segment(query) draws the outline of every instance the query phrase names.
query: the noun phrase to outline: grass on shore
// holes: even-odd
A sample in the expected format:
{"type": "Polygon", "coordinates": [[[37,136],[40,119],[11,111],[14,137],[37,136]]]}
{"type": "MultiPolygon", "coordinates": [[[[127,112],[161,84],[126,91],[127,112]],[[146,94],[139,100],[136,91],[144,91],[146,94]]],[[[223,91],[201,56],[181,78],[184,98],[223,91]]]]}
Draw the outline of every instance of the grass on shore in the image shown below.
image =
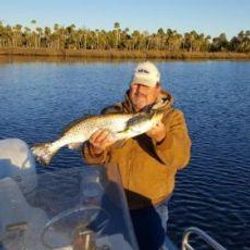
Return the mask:
{"type": "Polygon", "coordinates": [[[153,50],[144,51],[140,50],[103,50],[90,50],[62,49],[51,49],[39,48],[35,49],[29,48],[0,48],[0,55],[5,56],[26,56],[61,57],[70,57],[91,58],[128,59],[135,59],[139,58],[148,59],[178,59],[182,60],[189,59],[250,59],[250,53],[223,52],[189,52],[175,51],[171,52],[167,51],[153,50]]]}

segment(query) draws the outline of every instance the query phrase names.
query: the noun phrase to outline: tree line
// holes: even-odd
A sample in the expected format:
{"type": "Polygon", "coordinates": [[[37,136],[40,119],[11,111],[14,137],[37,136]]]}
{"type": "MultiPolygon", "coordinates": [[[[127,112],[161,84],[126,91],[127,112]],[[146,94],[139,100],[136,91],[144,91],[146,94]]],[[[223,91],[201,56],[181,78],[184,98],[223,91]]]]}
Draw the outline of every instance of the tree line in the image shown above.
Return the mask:
{"type": "Polygon", "coordinates": [[[114,23],[112,30],[100,30],[98,29],[92,30],[85,28],[78,28],[73,24],[67,26],[63,26],[56,23],[53,27],[47,27],[42,28],[38,26],[36,20],[32,20],[29,27],[18,24],[12,26],[6,25],[0,20],[0,48],[39,48],[62,49],[91,50],[108,50],[113,49],[129,51],[137,50],[141,50],[145,51],[154,50],[174,52],[178,51],[189,52],[229,52],[250,53],[250,30],[245,31],[241,31],[236,35],[232,39],[228,40],[225,33],[221,33],[218,37],[212,37],[203,33],[198,33],[194,30],[183,34],[178,33],[176,30],[159,28],[156,33],[150,33],[146,31],[141,32],[137,30],[130,31],[129,28],[121,29],[119,22],[114,23]]]}

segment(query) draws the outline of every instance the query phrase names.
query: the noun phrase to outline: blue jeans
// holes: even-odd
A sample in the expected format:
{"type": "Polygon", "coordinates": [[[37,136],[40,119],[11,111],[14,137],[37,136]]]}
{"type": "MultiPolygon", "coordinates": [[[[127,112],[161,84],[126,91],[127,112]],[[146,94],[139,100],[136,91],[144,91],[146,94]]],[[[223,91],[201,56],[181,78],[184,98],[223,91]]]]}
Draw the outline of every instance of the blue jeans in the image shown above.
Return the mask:
{"type": "Polygon", "coordinates": [[[147,207],[147,208],[140,209],[130,210],[130,213],[133,225],[139,248],[139,249],[144,250],[158,250],[163,244],[165,239],[165,235],[167,231],[168,211],[168,199],[159,205],[147,207]]]}

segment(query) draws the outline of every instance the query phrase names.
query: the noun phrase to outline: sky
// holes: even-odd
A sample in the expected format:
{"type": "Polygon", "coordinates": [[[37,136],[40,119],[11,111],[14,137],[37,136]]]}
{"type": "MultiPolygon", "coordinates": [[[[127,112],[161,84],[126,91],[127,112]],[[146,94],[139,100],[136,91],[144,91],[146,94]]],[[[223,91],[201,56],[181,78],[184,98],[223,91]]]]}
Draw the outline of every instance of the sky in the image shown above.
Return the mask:
{"type": "Polygon", "coordinates": [[[31,26],[31,20],[35,19],[40,27],[48,26],[52,27],[56,23],[65,26],[73,24],[80,28],[84,27],[91,29],[103,29],[108,30],[112,29],[115,22],[119,22],[121,29],[129,28],[130,31],[137,30],[141,31],[156,32],[160,28],[166,29],[169,28],[174,29],[183,34],[190,31],[195,30],[199,33],[203,33],[214,37],[224,32],[230,38],[237,34],[242,30],[250,30],[250,0],[147,0],[70,0],[66,1],[62,0],[42,0],[38,1],[30,0],[1,0],[0,5],[0,20],[5,24],[14,25],[18,23],[24,26],[31,26]]]}

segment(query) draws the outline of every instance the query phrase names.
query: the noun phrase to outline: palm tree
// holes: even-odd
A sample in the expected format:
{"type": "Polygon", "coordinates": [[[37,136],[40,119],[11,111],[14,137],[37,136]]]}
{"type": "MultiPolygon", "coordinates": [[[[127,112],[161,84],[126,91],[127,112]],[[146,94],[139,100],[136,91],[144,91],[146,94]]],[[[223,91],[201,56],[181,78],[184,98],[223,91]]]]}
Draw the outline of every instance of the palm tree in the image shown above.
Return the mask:
{"type": "Polygon", "coordinates": [[[31,19],[31,24],[33,28],[33,32],[35,28],[35,26],[37,23],[37,22],[34,18],[32,21],[31,19]]]}
{"type": "Polygon", "coordinates": [[[158,42],[157,46],[159,49],[163,49],[164,43],[165,34],[163,28],[159,28],[157,32],[157,44],[158,42]]]}
{"type": "Polygon", "coordinates": [[[100,48],[99,47],[99,29],[97,29],[95,30],[96,44],[96,49],[100,48]]]}
{"type": "Polygon", "coordinates": [[[36,29],[38,36],[38,41],[37,45],[40,49],[41,45],[41,40],[43,33],[43,29],[41,27],[37,27],[36,29]]]}
{"type": "Polygon", "coordinates": [[[50,47],[50,41],[51,35],[51,31],[50,27],[47,27],[47,25],[44,29],[44,37],[45,47],[48,48],[50,47]]]}
{"type": "Polygon", "coordinates": [[[31,29],[28,27],[24,27],[23,39],[23,43],[24,47],[29,48],[31,45],[31,29]]]}
{"type": "Polygon", "coordinates": [[[114,23],[114,28],[116,31],[116,48],[118,48],[119,44],[120,29],[120,24],[117,22],[114,23]]]}
{"type": "Polygon", "coordinates": [[[54,43],[53,47],[55,47],[57,49],[61,48],[60,47],[60,38],[59,33],[60,25],[57,23],[55,23],[53,29],[53,33],[51,39],[51,40],[55,42],[54,43]]]}
{"type": "Polygon", "coordinates": [[[16,47],[22,46],[21,38],[22,30],[21,32],[22,28],[22,25],[18,24],[16,24],[13,28],[13,37],[12,35],[13,42],[13,46],[16,47]]]}
{"type": "Polygon", "coordinates": [[[195,44],[195,40],[196,40],[198,35],[196,31],[192,30],[194,31],[192,31],[188,33],[188,32],[184,34],[184,47],[187,51],[192,52],[196,50],[197,48],[197,46],[195,44]]]}
{"type": "Polygon", "coordinates": [[[32,42],[34,47],[36,48],[37,46],[37,39],[35,31],[35,26],[37,23],[37,22],[34,18],[32,21],[31,19],[32,33],[32,39],[33,41],[32,42]]]}
{"type": "Polygon", "coordinates": [[[218,37],[213,38],[213,39],[211,47],[211,51],[227,51],[229,47],[229,43],[226,37],[226,34],[225,33],[221,33],[218,37]]]}
{"type": "Polygon", "coordinates": [[[245,32],[243,31],[240,32],[237,37],[238,42],[237,51],[242,52],[250,52],[250,32],[249,30],[245,32]]]}

